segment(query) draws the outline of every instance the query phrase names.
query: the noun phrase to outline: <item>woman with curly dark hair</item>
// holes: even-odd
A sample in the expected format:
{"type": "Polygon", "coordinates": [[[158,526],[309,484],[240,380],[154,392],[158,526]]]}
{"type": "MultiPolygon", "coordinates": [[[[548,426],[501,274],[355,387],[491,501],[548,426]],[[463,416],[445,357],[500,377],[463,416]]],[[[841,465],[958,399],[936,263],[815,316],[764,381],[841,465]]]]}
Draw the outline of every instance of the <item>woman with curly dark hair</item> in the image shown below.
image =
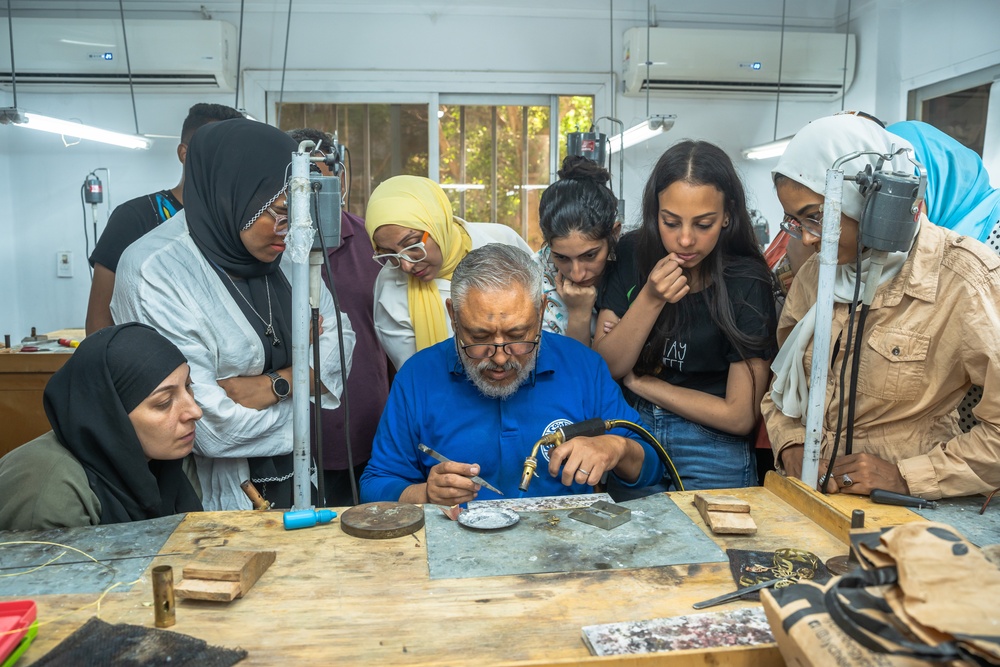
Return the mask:
{"type": "Polygon", "coordinates": [[[607,184],[611,176],[608,171],[590,159],[579,156],[567,156],[559,173],[560,179],[546,189],[541,198],[539,208],[539,223],[545,244],[535,255],[544,271],[543,286],[547,299],[543,326],[544,330],[569,336],[590,347],[593,338],[597,315],[595,307],[599,285],[609,261],[613,260],[621,224],[617,216],[618,200],[607,184]]]}

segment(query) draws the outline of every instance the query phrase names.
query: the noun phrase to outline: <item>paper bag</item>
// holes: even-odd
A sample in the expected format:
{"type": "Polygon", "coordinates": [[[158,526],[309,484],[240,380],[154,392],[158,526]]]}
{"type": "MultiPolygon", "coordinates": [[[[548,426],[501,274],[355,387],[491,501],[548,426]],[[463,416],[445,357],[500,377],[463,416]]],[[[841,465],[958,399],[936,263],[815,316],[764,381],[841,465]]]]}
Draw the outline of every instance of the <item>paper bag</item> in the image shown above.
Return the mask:
{"type": "Polygon", "coordinates": [[[929,522],[915,522],[891,529],[882,534],[874,548],[857,549],[862,568],[824,584],[804,583],[761,594],[765,611],[782,654],[789,665],[871,665],[905,667],[930,664],[945,665],[1000,665],[1000,572],[976,548],[948,525],[929,522]]]}

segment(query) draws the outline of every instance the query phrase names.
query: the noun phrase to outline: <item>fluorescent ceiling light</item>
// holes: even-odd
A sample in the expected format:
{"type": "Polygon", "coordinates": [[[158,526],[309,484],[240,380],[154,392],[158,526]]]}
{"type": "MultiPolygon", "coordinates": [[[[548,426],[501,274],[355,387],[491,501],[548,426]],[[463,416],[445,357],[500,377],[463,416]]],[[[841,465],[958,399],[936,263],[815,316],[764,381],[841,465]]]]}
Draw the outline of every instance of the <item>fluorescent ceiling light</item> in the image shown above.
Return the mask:
{"type": "Polygon", "coordinates": [[[742,153],[745,159],[754,160],[761,160],[779,157],[784,153],[792,137],[788,137],[777,140],[745,149],[742,153]]]}
{"type": "Polygon", "coordinates": [[[610,142],[609,153],[612,154],[625,149],[652,138],[672,128],[677,115],[655,115],[618,135],[611,137],[610,142]]]}
{"type": "Polygon", "coordinates": [[[76,137],[134,149],[148,149],[153,142],[147,137],[114,132],[79,123],[54,118],[28,112],[21,112],[15,108],[0,109],[0,123],[7,124],[59,134],[65,136],[76,137]]]}

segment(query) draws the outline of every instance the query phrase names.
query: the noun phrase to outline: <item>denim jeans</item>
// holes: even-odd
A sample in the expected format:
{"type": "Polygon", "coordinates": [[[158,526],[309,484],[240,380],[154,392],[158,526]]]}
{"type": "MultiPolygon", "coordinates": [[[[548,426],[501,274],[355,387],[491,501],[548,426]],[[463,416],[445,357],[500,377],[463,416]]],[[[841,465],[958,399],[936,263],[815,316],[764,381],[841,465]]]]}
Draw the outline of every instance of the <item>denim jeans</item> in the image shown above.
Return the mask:
{"type": "MultiPolygon", "coordinates": [[[[738,488],[757,485],[756,460],[751,445],[749,436],[736,436],[695,423],[642,399],[638,399],[635,407],[652,433],[664,447],[670,456],[686,490],[738,488]]],[[[666,481],[671,482],[668,474],[666,481]]]]}

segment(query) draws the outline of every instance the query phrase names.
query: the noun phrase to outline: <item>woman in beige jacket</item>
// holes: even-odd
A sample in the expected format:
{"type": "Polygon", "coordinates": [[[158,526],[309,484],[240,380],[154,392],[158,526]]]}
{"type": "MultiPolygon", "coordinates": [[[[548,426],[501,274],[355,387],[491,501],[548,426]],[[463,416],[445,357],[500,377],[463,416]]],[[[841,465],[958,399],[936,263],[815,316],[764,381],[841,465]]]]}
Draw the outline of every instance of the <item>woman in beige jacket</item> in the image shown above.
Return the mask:
{"type": "MultiPolygon", "coordinates": [[[[852,454],[844,452],[843,437],[827,484],[831,491],[866,494],[876,487],[931,499],[988,492],[1000,485],[1000,260],[980,242],[930,224],[923,216],[909,251],[890,254],[869,312],[859,347],[860,351],[852,454]],[[972,384],[983,386],[983,399],[973,412],[981,423],[965,434],[959,427],[956,407],[972,384]]],[[[782,226],[817,248],[822,231],[823,186],[827,169],[841,156],[863,150],[885,153],[908,144],[870,121],[853,115],[837,115],[812,122],[795,136],[773,173],[776,190],[786,215],[782,226]]],[[[801,473],[809,374],[811,370],[819,258],[812,256],[795,278],[776,332],[782,351],[772,367],[776,375],[771,391],[765,396],[761,406],[778,466],[794,477],[801,473]]],[[[854,350],[845,350],[863,198],[856,183],[845,180],[831,344],[821,447],[820,476],[827,472],[838,422],[838,401],[845,400],[850,386],[840,387],[841,367],[852,362],[854,350]]],[[[845,165],[850,174],[876,162],[877,156],[864,156],[845,165]]],[[[867,276],[868,252],[863,249],[861,281],[867,276]]]]}

